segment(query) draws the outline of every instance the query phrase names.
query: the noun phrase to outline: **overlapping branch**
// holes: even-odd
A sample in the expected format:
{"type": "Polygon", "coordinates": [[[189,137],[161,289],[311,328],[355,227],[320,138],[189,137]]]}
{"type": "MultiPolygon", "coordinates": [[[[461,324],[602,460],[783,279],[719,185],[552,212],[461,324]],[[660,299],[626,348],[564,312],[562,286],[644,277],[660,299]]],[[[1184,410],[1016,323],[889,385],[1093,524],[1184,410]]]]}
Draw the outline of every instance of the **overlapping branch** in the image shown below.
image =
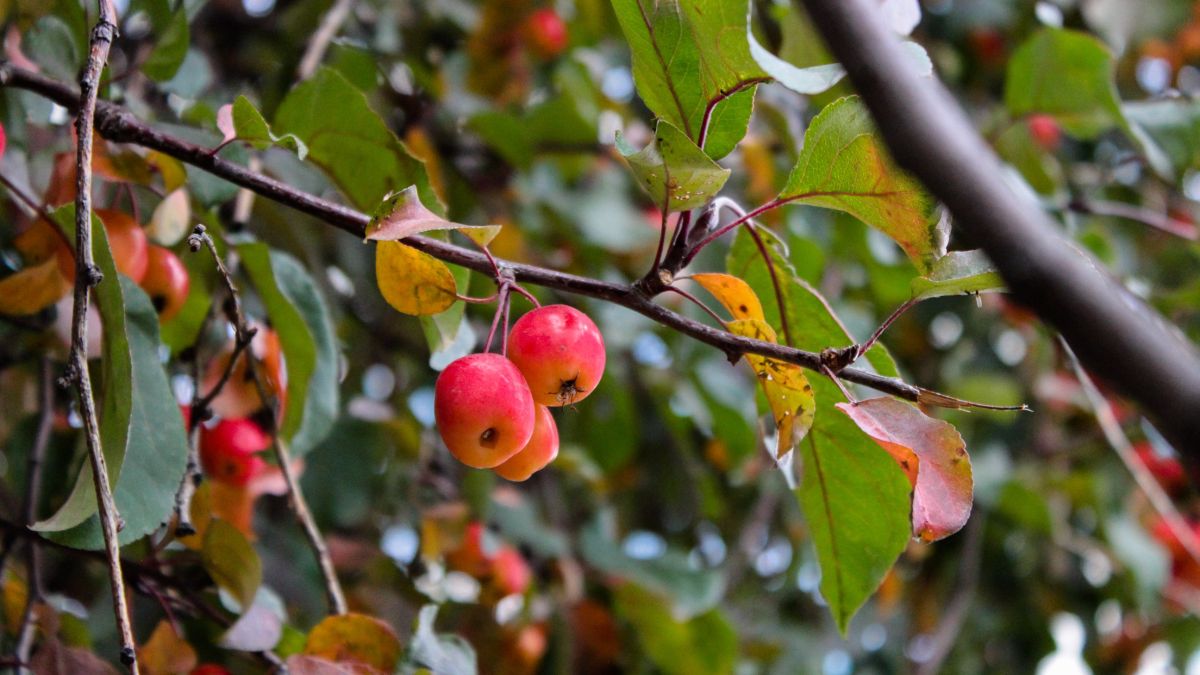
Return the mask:
{"type": "Polygon", "coordinates": [[[869,109],[896,162],[910,172],[949,208],[956,225],[973,245],[983,248],[1002,276],[1011,294],[1061,333],[1086,367],[1136,401],[1192,466],[1200,466],[1200,355],[1177,330],[1067,241],[1037,206],[1016,196],[1003,181],[1001,164],[945,89],[936,80],[919,76],[898,40],[883,23],[876,3],[869,0],[802,0],[805,9],[869,109]]]}
{"type": "MultiPolygon", "coordinates": [[[[153,128],[119,105],[101,101],[96,108],[96,128],[101,135],[113,142],[134,144],[153,149],[218,176],[267,198],[315,217],[323,222],[361,238],[370,220],[369,216],[352,208],[323,199],[214,155],[208,148],[193,144],[153,128]]],[[[636,286],[603,281],[531,265],[500,261],[500,265],[517,281],[602,300],[631,309],[665,326],[722,350],[732,360],[749,353],[795,364],[819,373],[830,364],[820,354],[735,335],[691,319],[653,302],[651,296],[636,286]]],[[[964,404],[895,378],[881,376],[865,370],[847,367],[838,371],[839,378],[911,401],[953,407],[964,404]]],[[[69,109],[77,106],[77,95],[68,85],[4,62],[0,66],[0,86],[10,86],[33,91],[69,109]]],[[[491,275],[493,264],[485,254],[427,237],[411,236],[402,241],[441,260],[491,275]]]]}

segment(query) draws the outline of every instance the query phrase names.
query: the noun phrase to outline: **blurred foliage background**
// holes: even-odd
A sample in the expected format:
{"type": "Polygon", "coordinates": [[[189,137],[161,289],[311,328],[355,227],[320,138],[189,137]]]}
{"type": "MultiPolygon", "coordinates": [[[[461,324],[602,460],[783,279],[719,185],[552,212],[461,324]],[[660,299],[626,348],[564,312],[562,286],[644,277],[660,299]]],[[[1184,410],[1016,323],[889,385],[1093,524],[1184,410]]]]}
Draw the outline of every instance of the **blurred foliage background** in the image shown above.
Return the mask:
{"type": "MultiPolygon", "coordinates": [[[[329,433],[304,459],[303,484],[355,609],[391,623],[406,642],[421,605],[440,604],[437,629],[467,638],[484,673],[917,673],[939,664],[947,672],[1074,672],[1200,672],[1197,566],[1154,537],[1155,516],[1097,427],[1090,407],[1052,334],[1001,295],[936,298],[909,311],[883,338],[908,381],[972,400],[1033,406],[1034,414],[940,411],[966,438],[976,481],[976,510],[964,531],[934,546],[913,543],[842,639],[817,592],[820,572],[788,476],[763,446],[752,377],[720,353],[619,307],[527,287],[544,302],[568,302],[592,315],[608,341],[609,367],[596,394],[557,417],[563,450],[551,468],[518,485],[452,462],[433,428],[433,386],[439,367],[475,349],[487,331],[491,307],[467,307],[465,323],[418,320],[393,312],[376,290],[373,247],[266,199],[239,206],[236,187],[187,167],[191,215],[235,244],[253,237],[295,257],[315,282],[336,331],[339,401],[329,433]],[[454,569],[453,557],[471,521],[485,523],[484,545],[514,548],[533,575],[528,592],[496,599],[495,581],[454,569]]],[[[636,280],[652,262],[660,216],[612,149],[617,131],[638,148],[652,137],[652,115],[636,96],[627,43],[604,0],[358,0],[330,44],[322,62],[354,88],[428,169],[430,185],[454,221],[506,225],[491,247],[496,256],[610,280],[636,280]],[[568,48],[546,55],[526,35],[527,16],[548,7],[566,21],[568,48]]],[[[926,48],[938,74],[1011,168],[1011,183],[1058,217],[1064,229],[1196,341],[1200,336],[1200,247],[1195,244],[1200,148],[1200,6],[1184,0],[927,1],[913,38],[926,48]],[[1152,171],[1140,146],[1119,130],[1038,138],[1035,127],[1005,107],[1005,81],[1014,51],[1046,24],[1098,35],[1116,57],[1116,88],[1129,116],[1145,124],[1177,170],[1169,180],[1152,171]],[[1181,237],[1103,212],[1112,202],[1169,216],[1181,237]]],[[[218,144],[217,110],[242,95],[272,120],[292,85],[308,43],[331,4],[325,0],[124,0],[106,95],[163,129],[206,145],[218,144]]],[[[765,215],[800,276],[821,289],[854,336],[863,338],[907,296],[915,269],[891,240],[848,216],[797,206],[765,215]]],[[[16,514],[34,424],[38,354],[63,358],[53,307],[28,321],[0,321],[0,472],[5,513],[16,514]]],[[[795,160],[806,123],[826,103],[852,91],[846,83],[806,98],[773,83],[761,86],[746,140],[721,163],[734,171],[725,193],[752,207],[777,194],[795,160]]],[[[252,527],[267,586],[286,611],[285,642],[316,624],[324,609],[317,570],[281,496],[265,496],[254,505],[252,527]]],[[[84,53],[87,19],[74,0],[0,2],[9,60],[21,52],[50,76],[72,81],[84,53]]],[[[0,115],[10,139],[2,171],[39,195],[50,184],[55,153],[72,149],[68,114],[30,92],[0,90],[0,115]]],[[[49,550],[45,580],[69,641],[111,655],[115,638],[102,564],[49,550]]],[[[338,183],[282,146],[254,152],[235,143],[221,156],[257,166],[288,184],[369,210],[378,159],[365,150],[314,162],[345,162],[338,183]]],[[[798,66],[830,59],[798,9],[786,2],[752,2],[759,41],[798,66]]],[[[59,417],[46,476],[45,505],[61,502],[80,454],[74,404],[58,391],[59,417]]],[[[193,300],[162,333],[172,355],[190,344],[216,283],[201,257],[181,255],[192,272],[193,300]]],[[[180,617],[200,657],[246,673],[262,667],[215,647],[216,627],[200,619],[180,617]]],[[[155,210],[165,195],[143,184],[109,182],[98,189],[98,201],[155,210]]],[[[1146,458],[1169,459],[1171,452],[1135,411],[1116,402],[1123,426],[1146,458]]],[[[163,611],[139,595],[134,619],[145,636],[163,611]]],[[[708,248],[692,269],[723,270],[727,243],[708,248]]],[[[1182,513],[1196,514],[1195,490],[1187,479],[1172,487],[1182,513]]],[[[10,246],[25,221],[9,199],[2,242],[10,246]]],[[[175,358],[168,365],[178,394],[190,391],[189,366],[175,358]]],[[[163,555],[150,541],[130,545],[125,555],[145,561],[163,555]]],[[[492,293],[486,277],[460,275],[472,295],[492,293]]],[[[667,294],[660,301],[703,322],[705,314],[667,294]]]]}

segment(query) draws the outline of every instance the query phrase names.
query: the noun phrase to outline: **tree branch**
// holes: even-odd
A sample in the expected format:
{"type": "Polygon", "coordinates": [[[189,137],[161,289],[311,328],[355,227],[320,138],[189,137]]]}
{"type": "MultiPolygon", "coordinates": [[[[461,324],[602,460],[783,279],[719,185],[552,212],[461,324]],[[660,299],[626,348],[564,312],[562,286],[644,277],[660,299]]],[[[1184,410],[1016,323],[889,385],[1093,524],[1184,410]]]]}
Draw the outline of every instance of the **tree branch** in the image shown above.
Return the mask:
{"type": "Polygon", "coordinates": [[[918,76],[897,39],[881,21],[876,3],[860,0],[803,0],[804,7],[870,110],[896,161],[924,183],[950,210],[958,226],[974,245],[981,246],[996,266],[1014,297],[1060,331],[1083,363],[1140,404],[1164,434],[1196,467],[1200,467],[1200,414],[1200,355],[1159,315],[1137,299],[1064,238],[1037,206],[1022,200],[1004,184],[1000,162],[937,80],[918,76]]]}
{"type": "Polygon", "coordinates": [[[116,31],[115,10],[110,0],[98,0],[99,16],[91,35],[88,59],[80,80],[81,92],[78,98],[76,128],[77,133],[75,219],[76,232],[75,251],[76,259],[71,348],[66,377],[77,389],[98,504],[98,509],[109,566],[113,605],[121,642],[120,659],[137,675],[136,649],[120,561],[118,534],[120,518],[114,499],[100,437],[99,427],[87,359],[87,317],[90,288],[102,282],[102,276],[94,264],[91,240],[92,209],[91,205],[93,130],[100,81],[116,31]]]}
{"type": "MultiPolygon", "coordinates": [[[[209,150],[154,129],[120,106],[101,101],[96,110],[96,128],[104,137],[114,142],[132,143],[156,150],[251,190],[262,196],[305,213],[361,239],[370,220],[369,216],[349,207],[331,202],[212,155],[209,150]]],[[[515,280],[601,300],[626,307],[670,328],[723,351],[730,357],[753,353],[820,372],[824,364],[819,354],[728,333],[675,313],[653,302],[649,296],[632,286],[589,278],[530,265],[501,261],[500,265],[513,274],[515,280]]],[[[69,109],[77,107],[77,97],[68,85],[0,61],[0,86],[10,86],[33,91],[69,109]]],[[[895,378],[884,377],[862,369],[846,368],[838,373],[841,378],[906,400],[937,405],[939,400],[951,401],[948,397],[929,396],[928,391],[895,378]]],[[[413,236],[403,239],[404,243],[444,261],[492,275],[492,264],[484,254],[431,238],[413,236]]],[[[748,214],[752,218],[763,211],[761,206],[748,214]]]]}

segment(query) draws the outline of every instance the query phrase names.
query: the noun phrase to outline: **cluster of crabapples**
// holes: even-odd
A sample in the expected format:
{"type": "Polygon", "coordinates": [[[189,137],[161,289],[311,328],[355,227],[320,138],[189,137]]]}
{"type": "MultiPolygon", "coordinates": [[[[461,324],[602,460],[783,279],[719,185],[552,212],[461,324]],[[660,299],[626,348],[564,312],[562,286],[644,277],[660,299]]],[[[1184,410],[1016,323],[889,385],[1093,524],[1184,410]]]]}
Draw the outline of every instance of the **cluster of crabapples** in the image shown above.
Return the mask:
{"type": "Polygon", "coordinates": [[[515,322],[507,341],[507,355],[486,352],[468,355],[449,364],[438,378],[435,390],[435,417],[441,437],[452,454],[462,463],[473,468],[491,469],[507,480],[523,481],[549,464],[558,455],[558,431],[549,408],[573,404],[587,397],[599,382],[605,367],[605,346],[599,330],[587,315],[567,305],[551,305],[534,309],[515,322]]]}

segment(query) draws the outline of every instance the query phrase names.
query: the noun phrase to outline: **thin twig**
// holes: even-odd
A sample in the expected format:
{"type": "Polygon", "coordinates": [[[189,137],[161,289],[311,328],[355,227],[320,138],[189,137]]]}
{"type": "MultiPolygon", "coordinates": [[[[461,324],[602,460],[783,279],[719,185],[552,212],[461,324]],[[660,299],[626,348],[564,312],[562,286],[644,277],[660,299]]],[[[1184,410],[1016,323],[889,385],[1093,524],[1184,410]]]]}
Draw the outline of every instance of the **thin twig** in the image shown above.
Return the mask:
{"type": "MultiPolygon", "coordinates": [[[[278,434],[278,397],[271,394],[264,382],[252,353],[246,351],[246,367],[261,400],[272,412],[269,430],[275,457],[286,483],[289,503],[313,550],[322,576],[330,608],[332,614],[344,614],[348,611],[345,598],[328,550],[300,488],[284,439],[278,434]]],[[[252,339],[254,330],[249,324],[243,311],[239,292],[212,239],[199,224],[189,238],[189,245],[194,246],[197,241],[207,248],[213,259],[230,299],[227,308],[230,320],[234,325],[237,342],[248,344],[252,339]]]]}
{"type": "Polygon", "coordinates": [[[139,672],[136,656],[136,646],[120,561],[118,534],[120,518],[114,499],[101,443],[98,420],[87,361],[87,314],[90,288],[102,282],[102,276],[94,264],[91,243],[92,205],[92,159],[94,118],[100,81],[116,31],[115,8],[110,0],[98,0],[99,18],[91,34],[89,56],[80,80],[81,92],[76,124],[77,137],[75,218],[76,232],[76,271],[70,357],[66,377],[77,389],[98,504],[98,509],[109,566],[113,604],[121,643],[120,659],[135,675],[139,672]]]}
{"type": "Polygon", "coordinates": [[[185,471],[175,498],[175,535],[180,537],[195,534],[196,530],[190,516],[191,504],[196,489],[203,478],[199,456],[199,431],[200,425],[210,413],[207,404],[201,405],[200,344],[207,332],[214,313],[214,307],[210,304],[201,322],[196,338],[190,347],[185,350],[186,358],[180,360],[190,360],[190,370],[193,386],[192,399],[188,407],[189,415],[185,429],[188,439],[188,453],[185,471]]]}
{"type": "MultiPolygon", "coordinates": [[[[44,455],[50,440],[54,415],[54,389],[51,362],[47,356],[43,356],[40,363],[39,388],[39,415],[34,442],[27,459],[26,486],[21,516],[23,522],[31,526],[36,520],[36,514],[41,495],[41,479],[44,455]]],[[[27,598],[18,632],[14,658],[18,663],[27,663],[30,658],[36,631],[36,607],[43,597],[40,560],[40,544],[35,538],[27,542],[27,598]]],[[[15,534],[5,538],[7,545],[11,547],[15,534]]]]}
{"type": "Polygon", "coordinates": [[[355,0],[338,0],[322,18],[317,29],[313,34],[308,44],[297,69],[297,76],[301,81],[310,78],[322,60],[330,43],[336,35],[341,26],[349,16],[353,7],[355,0]]]}
{"type": "MultiPolygon", "coordinates": [[[[97,129],[112,142],[132,143],[156,150],[316,218],[361,240],[371,219],[368,215],[310,194],[284,183],[209,154],[208,149],[188,142],[149,126],[118,105],[102,101],[97,110],[97,129]]],[[[629,284],[609,282],[536,266],[503,261],[500,266],[516,280],[621,305],[666,326],[731,355],[752,353],[820,372],[822,361],[819,354],[733,334],[691,319],[656,304],[639,289],[629,284]]],[[[0,85],[30,90],[73,110],[78,106],[77,95],[68,85],[0,61],[0,85]]],[[[495,273],[496,259],[443,241],[420,236],[405,237],[402,242],[442,260],[484,273],[495,273]]],[[[917,402],[923,390],[897,378],[885,377],[862,369],[847,368],[839,372],[842,378],[909,401],[917,402]]],[[[782,204],[774,200],[750,213],[757,215],[782,204]]]]}
{"type": "Polygon", "coordinates": [[[1177,540],[1194,562],[1200,565],[1200,542],[1169,496],[1149,470],[1139,459],[1132,445],[1112,411],[1110,404],[1101,393],[1065,341],[1060,336],[1059,341],[1086,396],[1106,440],[1116,453],[1152,506],[1160,515],[1177,540]]]}
{"type": "Polygon", "coordinates": [[[1077,198],[1067,203],[1070,210],[1080,213],[1114,217],[1138,222],[1172,235],[1191,241],[1200,240],[1200,232],[1195,224],[1174,218],[1167,214],[1157,212],[1147,208],[1120,202],[1077,198]]]}

